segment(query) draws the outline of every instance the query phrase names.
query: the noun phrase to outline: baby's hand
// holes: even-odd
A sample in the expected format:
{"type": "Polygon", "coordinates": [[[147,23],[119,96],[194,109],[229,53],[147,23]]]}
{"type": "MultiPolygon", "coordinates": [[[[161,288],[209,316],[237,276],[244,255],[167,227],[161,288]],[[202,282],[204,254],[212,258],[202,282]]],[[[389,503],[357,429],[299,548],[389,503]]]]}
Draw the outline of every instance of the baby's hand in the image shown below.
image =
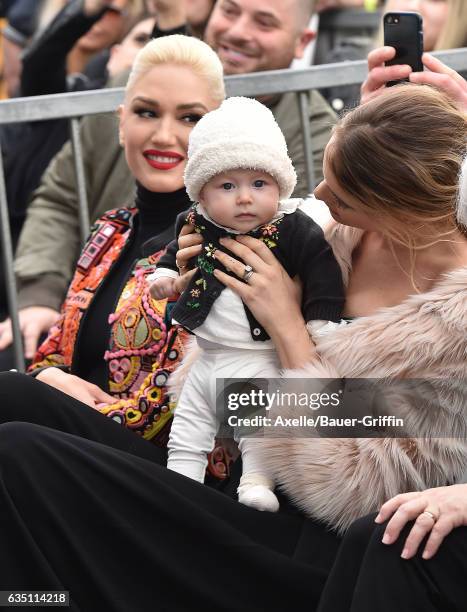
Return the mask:
{"type": "Polygon", "coordinates": [[[150,291],[151,295],[154,299],[159,300],[170,297],[176,293],[174,285],[176,279],[169,277],[160,277],[154,281],[150,287],[150,291]]]}

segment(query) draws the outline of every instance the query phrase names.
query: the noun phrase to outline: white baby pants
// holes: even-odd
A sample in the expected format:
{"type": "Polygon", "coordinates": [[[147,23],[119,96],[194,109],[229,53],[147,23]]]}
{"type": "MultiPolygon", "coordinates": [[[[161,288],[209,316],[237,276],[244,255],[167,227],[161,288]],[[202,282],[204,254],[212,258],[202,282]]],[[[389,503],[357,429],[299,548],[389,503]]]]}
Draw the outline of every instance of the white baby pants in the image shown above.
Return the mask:
{"type": "MultiPolygon", "coordinates": [[[[216,379],[239,378],[245,379],[256,378],[278,378],[280,365],[274,349],[238,349],[217,344],[198,338],[198,343],[202,350],[202,354],[192,366],[185,382],[176,408],[168,445],[168,468],[203,483],[208,459],[206,455],[213,450],[215,438],[219,425],[216,413],[216,379]]],[[[257,452],[257,447],[261,442],[261,437],[247,436],[239,439],[234,435],[242,455],[243,474],[256,473],[268,476],[267,470],[257,452]]],[[[225,416],[229,412],[226,407],[225,416]]]]}

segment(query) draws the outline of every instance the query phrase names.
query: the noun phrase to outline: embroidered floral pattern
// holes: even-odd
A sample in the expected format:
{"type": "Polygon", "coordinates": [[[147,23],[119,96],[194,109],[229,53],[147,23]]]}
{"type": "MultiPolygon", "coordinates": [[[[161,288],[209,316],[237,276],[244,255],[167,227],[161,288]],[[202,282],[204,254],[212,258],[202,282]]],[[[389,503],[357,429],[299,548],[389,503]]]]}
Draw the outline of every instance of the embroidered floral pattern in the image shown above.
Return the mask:
{"type": "Polygon", "coordinates": [[[271,249],[275,248],[279,239],[279,226],[284,217],[281,217],[273,223],[266,224],[260,227],[254,234],[257,234],[257,237],[262,241],[271,249]]]}
{"type": "Polygon", "coordinates": [[[208,261],[203,255],[202,255],[198,257],[197,261],[198,267],[206,272],[207,274],[212,275],[214,270],[214,265],[213,263],[208,261]]]}
{"type": "Polygon", "coordinates": [[[212,243],[208,243],[204,248],[206,252],[206,256],[209,258],[214,258],[214,255],[217,249],[212,243]]]}
{"type": "MultiPolygon", "coordinates": [[[[100,411],[148,438],[156,436],[170,419],[172,407],[165,400],[164,379],[157,374],[161,368],[165,371],[175,368],[183,354],[187,332],[170,326],[171,316],[167,317],[168,306],[166,300],[158,301],[151,297],[146,277],[154,270],[161,253],[157,253],[139,261],[121,294],[115,312],[108,317],[111,330],[109,347],[104,356],[108,366],[110,392],[120,400],[116,403],[100,407],[100,411]],[[176,334],[170,354],[165,355],[172,333],[176,334]],[[161,352],[163,350],[165,361],[162,365],[161,352]]],[[[130,219],[136,213],[136,209],[119,209],[103,216],[96,224],[82,255],[82,266],[77,268],[62,310],[61,317],[39,349],[31,369],[47,366],[71,364],[75,343],[82,318],[93,299],[95,292],[118,257],[130,234],[130,219]],[[89,265],[83,254],[93,258],[89,265]],[[99,252],[94,249],[97,244],[99,252]]]]}

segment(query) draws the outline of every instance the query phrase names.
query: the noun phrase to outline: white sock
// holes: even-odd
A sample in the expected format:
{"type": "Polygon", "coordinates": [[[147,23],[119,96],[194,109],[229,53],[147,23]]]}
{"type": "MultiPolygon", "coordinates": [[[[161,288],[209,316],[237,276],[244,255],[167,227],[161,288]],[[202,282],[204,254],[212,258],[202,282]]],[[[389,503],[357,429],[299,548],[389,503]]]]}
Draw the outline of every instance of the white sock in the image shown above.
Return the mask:
{"type": "Polygon", "coordinates": [[[239,502],[260,511],[278,512],[279,507],[279,503],[273,491],[273,481],[262,473],[247,473],[241,477],[239,486],[237,490],[239,502]]]}

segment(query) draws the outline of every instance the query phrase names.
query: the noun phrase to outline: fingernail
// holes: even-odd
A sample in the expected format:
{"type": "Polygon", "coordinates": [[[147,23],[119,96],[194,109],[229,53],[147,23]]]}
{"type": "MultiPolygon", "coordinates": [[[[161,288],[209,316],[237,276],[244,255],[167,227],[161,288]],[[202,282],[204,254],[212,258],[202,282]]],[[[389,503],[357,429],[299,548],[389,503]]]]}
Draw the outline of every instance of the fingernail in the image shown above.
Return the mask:
{"type": "Polygon", "coordinates": [[[409,550],[406,548],[404,548],[401,554],[401,558],[406,559],[408,558],[409,554],[409,550]]]}
{"type": "Polygon", "coordinates": [[[374,521],[378,523],[379,522],[381,522],[381,517],[379,513],[375,518],[374,521]]]}
{"type": "Polygon", "coordinates": [[[385,544],[389,544],[391,542],[391,538],[389,534],[385,534],[382,539],[382,542],[385,544]]]}
{"type": "Polygon", "coordinates": [[[425,560],[430,558],[431,556],[430,552],[425,550],[422,555],[422,558],[425,559],[425,560]]]}

